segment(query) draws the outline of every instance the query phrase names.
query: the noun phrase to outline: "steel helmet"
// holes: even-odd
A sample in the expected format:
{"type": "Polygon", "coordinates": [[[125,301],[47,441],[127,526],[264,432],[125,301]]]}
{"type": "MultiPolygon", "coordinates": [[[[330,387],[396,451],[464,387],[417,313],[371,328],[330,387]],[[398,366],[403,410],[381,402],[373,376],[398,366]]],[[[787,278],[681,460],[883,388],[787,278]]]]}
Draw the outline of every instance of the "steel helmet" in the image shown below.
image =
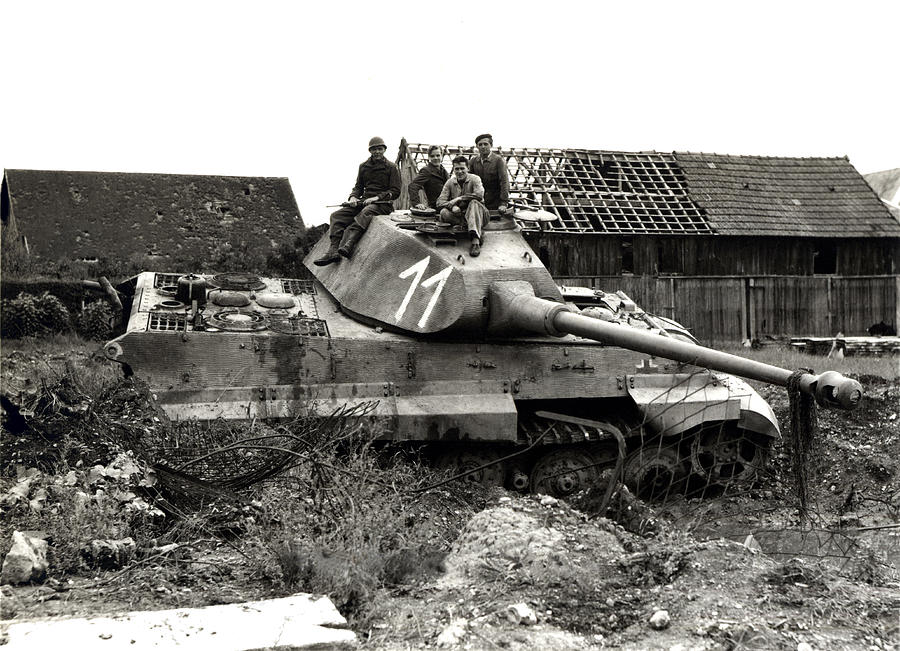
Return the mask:
{"type": "Polygon", "coordinates": [[[368,147],[369,151],[374,147],[381,146],[386,148],[385,141],[380,137],[377,136],[370,139],[368,147]]]}

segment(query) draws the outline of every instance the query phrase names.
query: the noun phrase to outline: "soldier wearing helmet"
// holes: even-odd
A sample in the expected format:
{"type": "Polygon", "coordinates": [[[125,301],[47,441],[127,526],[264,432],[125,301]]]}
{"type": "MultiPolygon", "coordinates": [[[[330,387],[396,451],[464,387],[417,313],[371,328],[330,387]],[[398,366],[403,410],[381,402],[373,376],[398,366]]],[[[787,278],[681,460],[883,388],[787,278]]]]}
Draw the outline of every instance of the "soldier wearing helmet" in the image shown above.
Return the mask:
{"type": "Polygon", "coordinates": [[[348,258],[352,256],[358,242],[371,222],[373,216],[380,214],[389,214],[392,210],[392,201],[399,197],[401,190],[401,182],[399,170],[395,164],[385,159],[386,144],[381,137],[373,137],[369,142],[370,157],[359,166],[356,182],[347,201],[342,208],[332,213],[330,220],[330,248],[322,257],[315,260],[314,264],[321,266],[339,262],[342,256],[348,258]]]}

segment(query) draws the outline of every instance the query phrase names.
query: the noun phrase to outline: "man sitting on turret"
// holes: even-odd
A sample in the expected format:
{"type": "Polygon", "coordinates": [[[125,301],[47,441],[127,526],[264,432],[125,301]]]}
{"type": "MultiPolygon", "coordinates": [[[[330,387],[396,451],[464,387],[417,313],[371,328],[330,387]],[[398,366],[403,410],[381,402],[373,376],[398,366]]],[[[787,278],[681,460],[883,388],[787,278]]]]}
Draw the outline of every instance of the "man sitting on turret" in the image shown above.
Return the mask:
{"type": "Polygon", "coordinates": [[[476,175],[468,172],[468,160],[463,156],[457,156],[453,161],[453,174],[446,182],[436,203],[442,221],[454,224],[466,223],[471,239],[470,255],[476,258],[480,253],[484,226],[490,221],[490,214],[483,202],[485,192],[480,178],[476,175]]]}
{"type": "Polygon", "coordinates": [[[392,212],[392,201],[401,195],[401,183],[399,170],[395,164],[385,159],[386,145],[381,137],[373,137],[369,142],[370,158],[363,162],[359,167],[356,183],[345,206],[331,214],[330,234],[331,246],[323,256],[315,260],[314,265],[323,266],[340,261],[341,257],[351,258],[359,240],[371,222],[373,216],[392,212]]]}
{"type": "Polygon", "coordinates": [[[421,209],[430,208],[436,208],[436,201],[449,175],[441,163],[442,155],[441,147],[433,144],[428,150],[428,163],[420,169],[418,173],[408,186],[408,190],[410,207],[421,209]],[[423,204],[420,200],[419,190],[424,191],[427,204],[423,204]]]}

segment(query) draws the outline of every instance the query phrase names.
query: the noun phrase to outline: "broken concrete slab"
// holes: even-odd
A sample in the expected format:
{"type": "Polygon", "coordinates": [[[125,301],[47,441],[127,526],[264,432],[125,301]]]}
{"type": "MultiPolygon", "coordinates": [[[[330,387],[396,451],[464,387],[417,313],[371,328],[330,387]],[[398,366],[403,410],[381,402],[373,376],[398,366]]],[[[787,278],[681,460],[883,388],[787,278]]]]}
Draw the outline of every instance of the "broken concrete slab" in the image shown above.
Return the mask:
{"type": "Polygon", "coordinates": [[[167,648],[232,650],[261,649],[336,649],[353,648],[356,644],[356,633],[345,628],[347,622],[327,597],[304,594],[296,594],[285,598],[208,607],[132,612],[119,615],[70,619],[2,622],[6,650],[46,648],[95,648],[105,644],[111,648],[126,648],[134,650],[167,648]]]}

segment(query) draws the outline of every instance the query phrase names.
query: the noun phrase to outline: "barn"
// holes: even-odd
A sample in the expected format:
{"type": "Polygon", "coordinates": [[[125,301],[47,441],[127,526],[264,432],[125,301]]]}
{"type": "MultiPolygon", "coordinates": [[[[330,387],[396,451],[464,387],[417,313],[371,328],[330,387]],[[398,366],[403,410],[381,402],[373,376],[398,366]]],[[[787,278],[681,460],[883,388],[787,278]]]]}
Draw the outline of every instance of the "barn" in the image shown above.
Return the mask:
{"type": "Polygon", "coordinates": [[[208,262],[227,257],[262,257],[276,250],[287,234],[303,232],[303,221],[287,178],[6,169],[0,186],[0,215],[5,253],[14,247],[26,250],[31,260],[48,265],[63,260],[95,260],[103,258],[133,262],[145,267],[196,270],[197,261],[208,262]]]}
{"type": "MultiPolygon", "coordinates": [[[[707,342],[726,343],[801,335],[865,334],[868,327],[881,321],[896,325],[900,319],[900,223],[846,158],[789,158],[678,152],[618,152],[578,149],[506,148],[497,150],[507,161],[513,200],[539,206],[560,217],[545,229],[530,229],[525,236],[559,282],[624,291],[647,310],[679,320],[707,342]]],[[[427,158],[428,145],[403,141],[397,158],[405,185],[427,158]]],[[[446,167],[457,154],[473,155],[473,147],[447,146],[444,157],[446,167]]]]}

